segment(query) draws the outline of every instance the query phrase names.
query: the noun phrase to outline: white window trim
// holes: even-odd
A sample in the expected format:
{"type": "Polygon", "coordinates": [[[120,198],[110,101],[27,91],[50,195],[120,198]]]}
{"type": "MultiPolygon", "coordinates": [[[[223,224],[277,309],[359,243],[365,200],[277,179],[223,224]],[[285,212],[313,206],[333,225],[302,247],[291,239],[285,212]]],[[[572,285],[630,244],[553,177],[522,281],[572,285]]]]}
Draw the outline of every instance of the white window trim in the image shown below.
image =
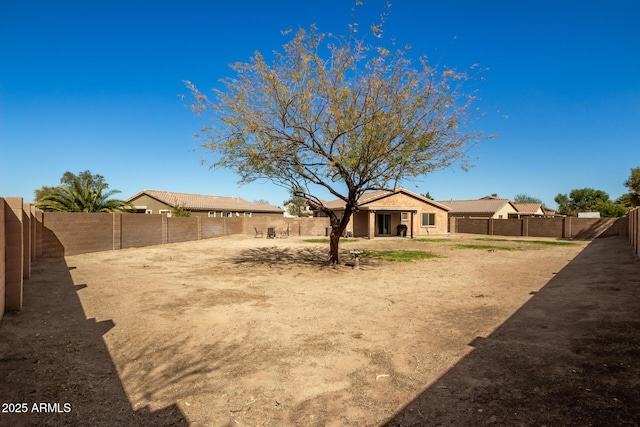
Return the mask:
{"type": "Polygon", "coordinates": [[[162,214],[166,214],[167,217],[171,217],[172,215],[171,210],[159,210],[159,213],[162,214]]]}

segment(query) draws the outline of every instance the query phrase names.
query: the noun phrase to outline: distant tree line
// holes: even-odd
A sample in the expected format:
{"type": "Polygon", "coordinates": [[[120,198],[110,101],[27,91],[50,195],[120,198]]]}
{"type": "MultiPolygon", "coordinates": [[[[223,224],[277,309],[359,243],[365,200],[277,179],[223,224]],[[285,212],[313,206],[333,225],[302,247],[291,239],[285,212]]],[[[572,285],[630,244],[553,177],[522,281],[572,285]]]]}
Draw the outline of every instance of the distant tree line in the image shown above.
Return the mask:
{"type": "Polygon", "coordinates": [[[591,188],[574,189],[568,194],[558,194],[554,199],[558,206],[559,213],[576,217],[578,212],[600,212],[602,217],[619,217],[623,216],[631,209],[640,204],[640,167],[632,168],[629,179],[624,184],[630,191],[624,194],[614,201],[610,199],[610,196],[604,191],[591,188]]]}

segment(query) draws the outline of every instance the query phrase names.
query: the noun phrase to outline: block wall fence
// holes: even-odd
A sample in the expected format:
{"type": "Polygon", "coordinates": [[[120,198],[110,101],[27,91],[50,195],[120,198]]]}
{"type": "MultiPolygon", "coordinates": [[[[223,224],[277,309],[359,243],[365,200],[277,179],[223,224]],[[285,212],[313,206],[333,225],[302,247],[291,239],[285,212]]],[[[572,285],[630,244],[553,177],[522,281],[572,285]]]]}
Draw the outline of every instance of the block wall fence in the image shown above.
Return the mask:
{"type": "Polygon", "coordinates": [[[265,216],[220,218],[193,217],[179,218],[156,214],[149,215],[112,213],[55,213],[39,211],[29,204],[24,204],[22,198],[16,197],[0,198],[0,320],[6,311],[19,311],[22,307],[23,283],[30,278],[32,262],[41,257],[58,257],[92,252],[114,250],[212,238],[228,235],[239,235],[256,236],[256,229],[266,237],[268,228],[274,228],[278,236],[288,231],[290,236],[324,236],[329,225],[329,218],[290,218],[265,216]]]}
{"type": "MultiPolygon", "coordinates": [[[[145,215],[110,213],[52,213],[39,211],[18,197],[0,198],[0,320],[6,311],[20,311],[23,303],[23,283],[30,278],[32,264],[39,257],[56,257],[93,252],[148,246],[234,235],[254,236],[256,229],[266,235],[268,228],[274,228],[278,236],[288,230],[290,236],[324,236],[329,225],[328,218],[241,217],[223,218],[190,217],[186,218],[168,218],[163,215],[145,215]]],[[[627,235],[635,253],[639,255],[640,233],[640,208],[636,208],[624,218],[613,219],[559,218],[528,218],[516,220],[465,219],[451,218],[450,231],[454,233],[466,233],[513,236],[550,237],[572,239],[590,239],[600,236],[627,235]]]]}
{"type": "Polygon", "coordinates": [[[526,217],[521,219],[478,219],[450,218],[450,233],[464,233],[505,236],[542,237],[582,240],[589,240],[597,237],[624,236],[628,233],[627,226],[628,218],[578,218],[574,217],[530,218],[526,217]]]}
{"type": "Polygon", "coordinates": [[[627,233],[629,240],[629,242],[633,248],[634,252],[637,256],[640,256],[640,207],[638,207],[628,213],[626,218],[628,222],[627,233]]]}

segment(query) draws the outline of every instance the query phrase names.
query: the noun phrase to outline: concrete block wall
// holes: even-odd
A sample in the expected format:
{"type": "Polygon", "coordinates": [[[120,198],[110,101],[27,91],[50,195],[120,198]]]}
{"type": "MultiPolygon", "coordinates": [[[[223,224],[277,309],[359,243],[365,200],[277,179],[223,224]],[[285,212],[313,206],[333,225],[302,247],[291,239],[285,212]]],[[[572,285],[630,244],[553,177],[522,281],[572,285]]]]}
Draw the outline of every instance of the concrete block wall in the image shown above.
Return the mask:
{"type": "Polygon", "coordinates": [[[200,217],[172,217],[167,219],[167,232],[166,243],[173,243],[196,240],[199,240],[199,231],[200,217]]]}
{"type": "Polygon", "coordinates": [[[493,220],[493,234],[507,236],[523,236],[523,227],[526,223],[526,221],[522,219],[516,219],[512,220],[493,220]]]}
{"type": "Polygon", "coordinates": [[[640,207],[630,211],[627,215],[627,233],[629,241],[636,255],[640,257],[640,207]]]}
{"type": "Polygon", "coordinates": [[[5,272],[6,268],[5,253],[5,212],[8,208],[4,199],[0,197],[0,321],[4,315],[5,305],[5,272]]]}
{"type": "Polygon", "coordinates": [[[4,307],[5,311],[18,311],[22,308],[23,292],[24,263],[25,255],[24,245],[26,240],[28,245],[30,239],[24,236],[25,228],[23,224],[25,217],[23,210],[23,203],[22,198],[14,197],[4,199],[4,291],[4,307]]]}
{"type": "Polygon", "coordinates": [[[475,219],[455,218],[455,223],[450,227],[460,233],[513,236],[544,237],[587,240],[599,237],[618,235],[626,235],[626,218],[602,218],[598,219],[567,217],[554,217],[552,218],[493,219],[475,219]]]}
{"type": "Polygon", "coordinates": [[[113,250],[113,214],[107,213],[55,213],[45,212],[42,219],[43,233],[43,243],[42,256],[61,256],[108,250],[113,250]]]}
{"type": "Polygon", "coordinates": [[[550,218],[527,218],[528,222],[528,236],[533,237],[547,237],[564,238],[564,228],[565,218],[561,217],[554,217],[550,218]]]}
{"type": "Polygon", "coordinates": [[[39,248],[38,256],[53,257],[93,252],[180,242],[232,235],[240,235],[255,236],[256,229],[266,236],[268,227],[274,227],[278,236],[289,228],[289,235],[294,236],[324,236],[325,230],[329,223],[328,218],[289,218],[268,216],[215,218],[199,217],[168,217],[158,214],[82,213],[65,213],[39,212],[34,216],[39,248]]]}
{"type": "Polygon", "coordinates": [[[163,219],[167,220],[165,215],[141,215],[119,214],[112,214],[120,219],[121,227],[121,234],[120,247],[125,248],[140,247],[164,244],[162,231],[163,219]]]}

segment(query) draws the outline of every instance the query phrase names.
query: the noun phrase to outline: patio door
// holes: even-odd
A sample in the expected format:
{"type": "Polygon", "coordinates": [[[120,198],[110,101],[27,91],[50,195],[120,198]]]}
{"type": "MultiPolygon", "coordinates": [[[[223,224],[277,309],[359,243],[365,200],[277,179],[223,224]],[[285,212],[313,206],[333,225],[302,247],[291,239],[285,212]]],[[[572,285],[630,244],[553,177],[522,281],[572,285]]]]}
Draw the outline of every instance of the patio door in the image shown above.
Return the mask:
{"type": "Polygon", "coordinates": [[[377,235],[391,235],[391,229],[390,231],[391,223],[391,214],[377,214],[377,235]]]}

